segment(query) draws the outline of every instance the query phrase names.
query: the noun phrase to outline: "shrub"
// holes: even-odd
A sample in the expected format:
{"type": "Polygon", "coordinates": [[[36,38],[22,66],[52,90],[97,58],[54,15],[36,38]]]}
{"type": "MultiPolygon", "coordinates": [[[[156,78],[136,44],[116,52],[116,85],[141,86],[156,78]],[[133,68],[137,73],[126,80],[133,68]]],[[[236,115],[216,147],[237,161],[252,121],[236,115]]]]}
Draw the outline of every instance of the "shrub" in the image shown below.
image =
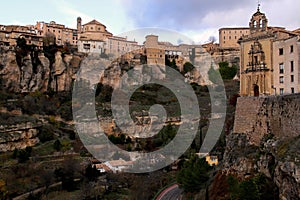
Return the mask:
{"type": "Polygon", "coordinates": [[[39,130],[38,139],[39,137],[39,139],[42,143],[53,140],[54,139],[53,128],[52,130],[51,126],[43,125],[45,126],[42,126],[39,130]]]}
{"type": "Polygon", "coordinates": [[[222,78],[222,79],[226,80],[230,80],[234,78],[237,72],[237,68],[234,64],[232,67],[229,67],[229,63],[227,62],[220,62],[219,65],[219,71],[222,78]]]}

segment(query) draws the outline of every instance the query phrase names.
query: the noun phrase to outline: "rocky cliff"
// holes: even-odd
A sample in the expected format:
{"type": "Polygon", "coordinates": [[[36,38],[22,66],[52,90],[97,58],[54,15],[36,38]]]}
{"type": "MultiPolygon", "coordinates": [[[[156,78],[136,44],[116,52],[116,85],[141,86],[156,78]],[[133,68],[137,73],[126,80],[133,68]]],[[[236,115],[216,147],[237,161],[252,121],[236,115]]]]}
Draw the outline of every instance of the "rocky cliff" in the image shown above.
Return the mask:
{"type": "Polygon", "coordinates": [[[42,124],[38,123],[25,122],[25,123],[10,125],[0,125],[0,152],[12,151],[15,149],[23,149],[29,146],[33,146],[37,144],[39,141],[38,136],[37,138],[38,133],[38,129],[41,125],[42,124]]]}
{"type": "Polygon", "coordinates": [[[300,94],[280,96],[253,98],[255,97],[245,97],[239,98],[237,103],[234,127],[233,133],[227,136],[226,140],[227,142],[224,158],[223,173],[227,175],[233,174],[241,179],[246,179],[259,173],[263,173],[275,183],[278,188],[279,194],[279,199],[286,200],[300,199],[300,158],[299,154],[300,142],[300,126],[299,122],[300,112],[300,94]]]}
{"type": "Polygon", "coordinates": [[[80,65],[81,57],[79,56],[68,54],[63,54],[59,51],[53,53],[54,58],[54,62],[50,62],[49,58],[44,55],[44,53],[36,51],[28,51],[8,48],[8,47],[0,46],[0,79],[1,77],[3,87],[12,92],[30,92],[39,91],[44,92],[49,90],[58,91],[67,91],[71,89],[72,80],[80,65]]]}

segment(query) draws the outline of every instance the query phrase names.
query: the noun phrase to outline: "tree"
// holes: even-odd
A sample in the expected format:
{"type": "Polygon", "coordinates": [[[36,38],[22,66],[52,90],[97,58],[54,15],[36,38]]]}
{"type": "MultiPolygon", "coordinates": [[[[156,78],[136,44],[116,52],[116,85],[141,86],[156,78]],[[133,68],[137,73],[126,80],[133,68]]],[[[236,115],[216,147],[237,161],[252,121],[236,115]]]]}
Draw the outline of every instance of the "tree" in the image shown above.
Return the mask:
{"type": "Polygon", "coordinates": [[[44,126],[43,125],[40,129],[39,127],[39,133],[38,137],[39,139],[42,143],[53,140],[54,137],[53,132],[53,128],[51,126],[47,125],[44,126]]]}
{"type": "Polygon", "coordinates": [[[53,147],[56,151],[60,151],[61,147],[62,146],[60,141],[58,139],[54,141],[56,142],[53,143],[53,147]]]}
{"type": "Polygon", "coordinates": [[[211,65],[211,67],[208,72],[208,76],[210,81],[213,83],[218,83],[219,81],[219,75],[217,70],[215,70],[211,65]]]}
{"type": "Polygon", "coordinates": [[[86,167],[85,172],[85,177],[90,181],[96,180],[97,177],[100,176],[100,172],[97,170],[95,166],[93,168],[91,164],[90,164],[86,167]]]}
{"type": "Polygon", "coordinates": [[[27,147],[24,149],[14,150],[13,157],[16,157],[18,160],[18,162],[23,163],[27,161],[31,155],[32,149],[32,147],[27,147]]]}
{"type": "Polygon", "coordinates": [[[189,62],[186,62],[183,66],[183,74],[187,74],[186,73],[193,70],[194,68],[193,64],[189,62]]]}
{"type": "Polygon", "coordinates": [[[234,177],[231,175],[228,177],[227,182],[229,186],[229,191],[231,200],[241,200],[239,199],[248,200],[259,200],[278,199],[278,195],[276,191],[274,188],[276,189],[276,187],[272,181],[273,180],[268,180],[266,176],[262,174],[260,174],[252,178],[244,180],[240,182],[234,177]]]}
{"type": "Polygon", "coordinates": [[[237,72],[237,68],[234,64],[232,67],[229,67],[229,63],[227,62],[220,62],[219,65],[219,71],[222,78],[222,79],[226,80],[230,80],[234,78],[237,72]]]}
{"type": "Polygon", "coordinates": [[[23,48],[21,49],[25,49],[27,46],[26,41],[24,37],[20,37],[16,39],[18,40],[16,42],[18,47],[23,48]]]}
{"type": "Polygon", "coordinates": [[[49,32],[47,32],[44,37],[43,40],[44,47],[45,46],[52,46],[56,44],[56,38],[54,34],[49,32]]]}
{"type": "Polygon", "coordinates": [[[178,172],[177,177],[177,181],[182,188],[187,192],[196,192],[206,187],[206,184],[209,179],[208,171],[210,167],[206,162],[204,159],[201,159],[194,155],[189,160],[185,162],[183,168],[178,172]]]}
{"type": "Polygon", "coordinates": [[[7,193],[8,193],[6,188],[6,184],[4,180],[0,179],[0,199],[4,199],[2,200],[6,199],[7,195],[7,193]]]}
{"type": "Polygon", "coordinates": [[[209,39],[210,42],[215,43],[216,41],[216,37],[214,36],[210,36],[209,39]]]}

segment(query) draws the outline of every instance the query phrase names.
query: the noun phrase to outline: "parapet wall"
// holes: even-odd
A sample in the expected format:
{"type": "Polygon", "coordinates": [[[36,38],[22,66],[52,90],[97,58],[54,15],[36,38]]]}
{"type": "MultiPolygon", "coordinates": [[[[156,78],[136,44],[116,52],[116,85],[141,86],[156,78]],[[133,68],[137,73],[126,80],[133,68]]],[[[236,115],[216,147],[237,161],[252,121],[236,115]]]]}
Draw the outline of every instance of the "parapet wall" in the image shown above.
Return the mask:
{"type": "Polygon", "coordinates": [[[272,134],[275,136],[280,138],[285,137],[294,137],[300,135],[300,94],[294,94],[292,95],[277,96],[261,97],[242,97],[238,98],[235,116],[235,119],[233,133],[243,133],[247,134],[251,143],[258,145],[264,135],[268,134],[272,134]]]}

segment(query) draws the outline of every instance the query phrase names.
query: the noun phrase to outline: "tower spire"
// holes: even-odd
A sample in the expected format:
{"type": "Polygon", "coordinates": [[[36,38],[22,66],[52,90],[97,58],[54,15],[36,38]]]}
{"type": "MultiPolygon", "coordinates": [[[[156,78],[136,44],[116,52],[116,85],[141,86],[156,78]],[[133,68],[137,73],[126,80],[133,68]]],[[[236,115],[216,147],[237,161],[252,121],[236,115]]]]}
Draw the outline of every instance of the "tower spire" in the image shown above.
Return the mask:
{"type": "Polygon", "coordinates": [[[261,7],[260,0],[258,0],[257,3],[258,5],[257,10],[259,13],[260,9],[260,5],[261,7]]]}

